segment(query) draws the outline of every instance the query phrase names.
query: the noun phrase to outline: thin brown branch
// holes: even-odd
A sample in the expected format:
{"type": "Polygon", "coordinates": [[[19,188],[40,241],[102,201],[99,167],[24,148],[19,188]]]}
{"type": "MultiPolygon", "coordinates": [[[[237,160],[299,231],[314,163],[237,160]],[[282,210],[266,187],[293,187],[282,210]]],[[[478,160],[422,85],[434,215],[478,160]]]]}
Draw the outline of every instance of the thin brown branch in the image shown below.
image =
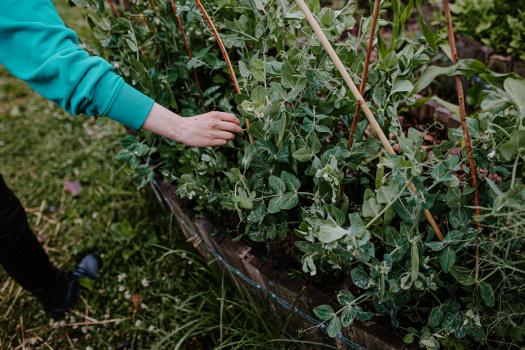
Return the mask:
{"type": "Polygon", "coordinates": [[[194,0],[197,6],[203,15],[204,18],[208,24],[216,40],[227,66],[228,71],[229,71],[232,82],[234,86],[234,90],[237,94],[241,92],[231,61],[221,38],[214,24],[200,0],[194,0]]]}
{"type": "MultiPolygon", "coordinates": [[[[178,16],[177,8],[175,4],[174,0],[170,0],[170,4],[178,26],[188,58],[191,60],[192,56],[192,50],[190,46],[187,38],[185,29],[182,21],[179,15],[178,16]]],[[[192,72],[196,87],[199,93],[199,98],[201,106],[201,109],[204,109],[205,103],[203,92],[200,83],[197,73],[194,69],[192,72]]]]}
{"type": "Polygon", "coordinates": [[[120,13],[116,6],[113,2],[112,0],[107,0],[108,3],[111,9],[113,16],[118,17],[120,16],[120,13]]]}
{"type": "MultiPolygon", "coordinates": [[[[230,59],[219,33],[214,24],[200,0],[194,0],[197,6],[201,12],[205,20],[208,24],[219,46],[221,52],[226,63],[234,88],[235,93],[240,93],[241,91],[230,59]]],[[[245,118],[246,122],[247,133],[249,138],[250,143],[253,144],[253,138],[249,131],[250,125],[249,119],[245,118]]]]}
{"type": "MultiPolygon", "coordinates": [[[[366,85],[367,78],[372,50],[375,39],[376,26],[377,26],[379,11],[381,0],[375,0],[374,3],[370,33],[366,51],[364,66],[363,70],[360,84],[359,89],[360,94],[363,95],[366,85]]],[[[348,143],[348,147],[351,148],[359,120],[361,105],[358,101],[356,104],[353,118],[349,133],[348,143]]]]}
{"type": "MultiPolygon", "coordinates": [[[[385,150],[390,154],[396,154],[393,148],[362,95],[360,93],[344,65],[322,30],[319,24],[306,4],[304,0],[296,0],[296,2],[299,6],[304,14],[308,22],[316,34],[320,42],[336,67],[355,98],[357,103],[361,104],[363,111],[369,122],[372,129],[381,142],[385,150]]],[[[440,240],[444,240],[444,236],[442,234],[440,229],[432,215],[428,209],[424,209],[424,215],[440,240]]],[[[412,194],[416,194],[417,190],[414,184],[410,181],[407,182],[407,187],[412,194]]]]}
{"type": "MultiPolygon", "coordinates": [[[[466,117],[465,100],[462,82],[460,76],[454,76],[460,113],[460,119],[466,151],[467,151],[468,160],[471,178],[471,185],[474,190],[474,199],[475,213],[478,217],[480,214],[479,199],[479,191],[477,179],[477,172],[468,127],[466,117]]],[[[449,0],[444,0],[444,11],[446,20],[448,37],[451,51],[451,57],[453,64],[457,64],[458,58],[455,40],[449,4],[449,0]]],[[[478,230],[481,224],[477,223],[478,230]]]]}

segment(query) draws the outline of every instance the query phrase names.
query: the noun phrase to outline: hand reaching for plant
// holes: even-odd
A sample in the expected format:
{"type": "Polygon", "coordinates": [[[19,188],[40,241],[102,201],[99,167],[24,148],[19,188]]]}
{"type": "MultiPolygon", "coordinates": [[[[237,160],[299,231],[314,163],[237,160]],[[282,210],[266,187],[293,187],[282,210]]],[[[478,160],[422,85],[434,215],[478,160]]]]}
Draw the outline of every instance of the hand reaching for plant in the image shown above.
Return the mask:
{"type": "Polygon", "coordinates": [[[225,145],[230,140],[234,139],[236,134],[242,134],[243,132],[238,119],[233,114],[229,113],[214,111],[203,114],[190,117],[181,117],[160,105],[155,103],[144,124],[143,129],[175,141],[183,143],[190,146],[200,147],[217,146],[225,145]]]}

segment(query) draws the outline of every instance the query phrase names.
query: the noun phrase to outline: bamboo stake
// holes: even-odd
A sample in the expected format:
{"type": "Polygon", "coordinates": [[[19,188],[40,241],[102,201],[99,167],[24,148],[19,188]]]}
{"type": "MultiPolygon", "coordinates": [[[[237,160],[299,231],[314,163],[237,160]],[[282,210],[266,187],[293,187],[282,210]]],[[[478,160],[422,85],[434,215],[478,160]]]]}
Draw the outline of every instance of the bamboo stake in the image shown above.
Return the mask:
{"type": "MultiPolygon", "coordinates": [[[[305,15],[307,20],[319,39],[321,43],[350,89],[358,104],[360,104],[366,117],[375,133],[380,140],[388,154],[395,154],[395,153],[386,136],[380,127],[376,119],[354,83],[345,67],[320,27],[304,0],[295,0],[305,15]]],[[[428,209],[424,209],[424,215],[434,230],[437,236],[440,240],[444,239],[440,229],[428,209]]],[[[416,187],[412,182],[408,182],[407,186],[411,193],[416,194],[416,187]]]]}
{"type": "MultiPolygon", "coordinates": [[[[221,52],[226,63],[232,82],[234,86],[234,91],[237,93],[241,93],[240,87],[237,80],[231,61],[219,33],[214,24],[200,0],[195,0],[195,2],[209,26],[219,46],[221,52]]],[[[254,140],[249,130],[250,126],[249,118],[245,118],[247,132],[249,139],[250,144],[254,144],[254,140]]]]}
{"type": "MultiPolygon", "coordinates": [[[[363,95],[366,85],[367,78],[370,60],[373,45],[375,38],[375,33],[378,20],[379,11],[381,0],[375,0],[373,9],[372,20],[369,39],[367,45],[364,66],[360,84],[359,89],[360,94],[363,95]]],[[[354,114],[351,126],[349,133],[348,143],[348,147],[351,148],[359,119],[361,106],[360,103],[356,103],[354,114]]]]}
{"type": "MultiPolygon", "coordinates": [[[[192,57],[192,51],[187,38],[185,29],[182,21],[179,15],[178,16],[177,8],[175,4],[174,0],[170,0],[170,5],[174,14],[183,42],[184,47],[190,61],[192,57]]],[[[192,72],[193,76],[197,89],[199,93],[200,105],[202,110],[204,108],[205,104],[203,93],[197,73],[194,69],[192,72]]]]}
{"type": "MultiPolygon", "coordinates": [[[[471,185],[474,189],[474,210],[476,215],[480,216],[479,197],[479,188],[477,180],[477,172],[466,118],[465,100],[462,82],[460,76],[456,75],[454,77],[457,95],[460,114],[460,121],[462,128],[465,145],[468,157],[471,180],[471,185]]],[[[449,4],[449,0],[444,0],[444,10],[446,21],[448,38],[451,51],[452,64],[457,64],[458,58],[452,21],[449,4]]],[[[480,252],[479,249],[479,244],[477,244],[475,254],[475,274],[476,286],[479,286],[480,252]]],[[[480,230],[482,225],[476,221],[476,227],[480,230]]]]}
{"type": "MultiPolygon", "coordinates": [[[[466,118],[465,100],[462,82],[460,76],[454,76],[460,113],[460,120],[462,128],[466,151],[468,156],[471,179],[471,184],[475,191],[474,196],[475,213],[478,217],[480,215],[479,200],[479,188],[477,180],[477,172],[469,133],[466,118]]],[[[444,9],[447,27],[448,38],[450,46],[452,63],[456,64],[458,60],[457,52],[451,16],[448,0],[444,0],[444,9]]],[[[478,228],[481,226],[478,222],[478,228]]]]}

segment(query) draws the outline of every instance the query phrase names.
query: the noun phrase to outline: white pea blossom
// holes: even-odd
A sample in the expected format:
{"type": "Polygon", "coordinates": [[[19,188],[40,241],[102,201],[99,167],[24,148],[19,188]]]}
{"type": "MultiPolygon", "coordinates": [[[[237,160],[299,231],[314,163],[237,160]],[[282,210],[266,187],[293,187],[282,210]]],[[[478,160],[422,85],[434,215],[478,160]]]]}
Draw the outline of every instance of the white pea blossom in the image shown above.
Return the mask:
{"type": "Polygon", "coordinates": [[[118,282],[122,282],[125,278],[126,280],[127,275],[124,273],[122,273],[118,275],[117,278],[118,282]]]}
{"type": "Polygon", "coordinates": [[[141,281],[141,285],[146,288],[147,287],[149,286],[149,282],[148,279],[144,278],[141,281]]]}

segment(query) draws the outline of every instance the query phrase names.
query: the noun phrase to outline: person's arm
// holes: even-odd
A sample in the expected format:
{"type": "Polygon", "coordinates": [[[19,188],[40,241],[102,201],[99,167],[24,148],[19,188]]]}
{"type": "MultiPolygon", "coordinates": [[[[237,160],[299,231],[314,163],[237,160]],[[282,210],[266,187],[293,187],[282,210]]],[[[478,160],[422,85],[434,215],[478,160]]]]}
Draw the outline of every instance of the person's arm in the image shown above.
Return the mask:
{"type": "Polygon", "coordinates": [[[60,18],[51,0],[0,0],[0,64],[4,65],[13,75],[25,81],[37,92],[46,98],[56,103],[71,114],[105,115],[129,127],[136,129],[142,128],[177,141],[196,146],[208,146],[225,144],[226,140],[234,138],[234,133],[243,133],[234,115],[218,112],[212,112],[193,117],[183,118],[158,105],[151,99],[128,84],[112,70],[112,66],[102,58],[91,56],[79,46],[76,33],[66,27],[60,18]]]}

